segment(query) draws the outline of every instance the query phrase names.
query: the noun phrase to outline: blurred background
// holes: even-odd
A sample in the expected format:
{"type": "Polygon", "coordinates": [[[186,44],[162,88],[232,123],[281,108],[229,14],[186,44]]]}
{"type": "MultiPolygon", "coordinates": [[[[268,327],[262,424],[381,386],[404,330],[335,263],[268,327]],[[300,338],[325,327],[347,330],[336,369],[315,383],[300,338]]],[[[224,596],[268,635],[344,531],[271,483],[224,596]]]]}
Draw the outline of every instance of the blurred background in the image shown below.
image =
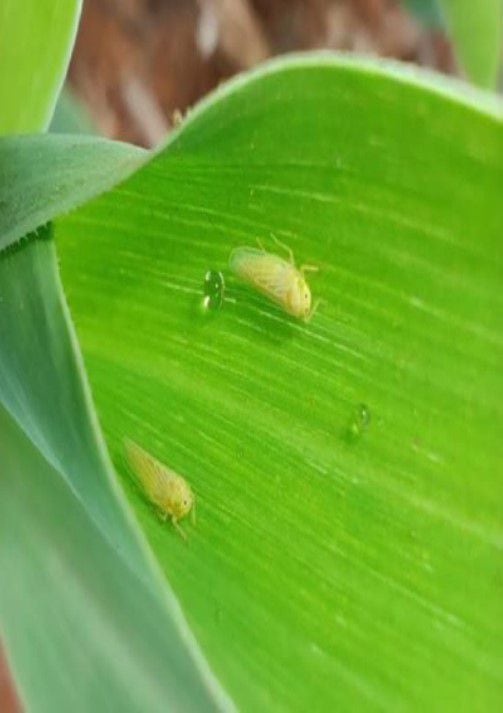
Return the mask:
{"type": "MultiPolygon", "coordinates": [[[[68,87],[85,106],[89,120],[99,134],[149,147],[157,144],[173,124],[178,112],[182,113],[222,81],[270,57],[289,52],[316,49],[336,49],[394,58],[434,68],[445,73],[457,73],[454,56],[434,0],[263,0],[84,0],[83,14],[69,73],[68,87]]],[[[73,108],[67,96],[66,106],[60,106],[56,122],[69,121],[73,108]]]]}
{"type": "MultiPolygon", "coordinates": [[[[448,74],[461,74],[434,0],[260,0],[84,0],[82,16],[65,91],[58,105],[52,127],[53,131],[90,132],[150,147],[162,140],[180,115],[222,81],[271,57],[289,52],[316,49],[335,49],[393,58],[429,67],[448,74]]],[[[9,679],[0,649],[0,713],[14,713],[21,710],[9,679]]]]}

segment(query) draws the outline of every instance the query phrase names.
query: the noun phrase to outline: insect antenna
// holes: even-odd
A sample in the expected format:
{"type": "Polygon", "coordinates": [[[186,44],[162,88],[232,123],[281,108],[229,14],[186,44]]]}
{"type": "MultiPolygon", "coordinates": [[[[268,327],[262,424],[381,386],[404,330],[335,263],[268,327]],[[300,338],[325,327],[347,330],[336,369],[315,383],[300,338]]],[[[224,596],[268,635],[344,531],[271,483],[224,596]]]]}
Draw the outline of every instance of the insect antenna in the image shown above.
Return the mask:
{"type": "Polygon", "coordinates": [[[176,530],[180,535],[184,541],[187,541],[187,536],[186,534],[178,523],[177,519],[173,516],[172,515],[171,520],[173,525],[176,530]]]}
{"type": "Polygon", "coordinates": [[[304,264],[300,267],[300,271],[302,275],[305,272],[316,272],[320,269],[316,266],[308,264],[304,264]]]}

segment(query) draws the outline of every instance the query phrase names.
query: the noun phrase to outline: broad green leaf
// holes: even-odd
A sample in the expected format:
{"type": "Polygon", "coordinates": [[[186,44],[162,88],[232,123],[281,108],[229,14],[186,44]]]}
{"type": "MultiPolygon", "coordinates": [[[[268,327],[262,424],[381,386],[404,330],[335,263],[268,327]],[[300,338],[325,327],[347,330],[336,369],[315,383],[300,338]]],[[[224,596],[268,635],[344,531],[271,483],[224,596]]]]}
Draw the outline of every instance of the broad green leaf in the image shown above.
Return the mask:
{"type": "Polygon", "coordinates": [[[63,82],[80,14],[81,0],[2,0],[0,6],[0,134],[27,133],[48,127],[63,82]]]}
{"type": "Polygon", "coordinates": [[[166,150],[119,188],[55,224],[63,278],[105,433],[128,496],[213,668],[240,707],[251,710],[276,707],[294,710],[343,708],[494,709],[502,697],[503,598],[496,573],[502,564],[501,483],[502,375],[501,210],[503,127],[496,115],[401,75],[342,60],[319,59],[281,63],[237,83],[197,111],[166,150]],[[233,278],[225,267],[231,248],[262,238],[274,252],[271,233],[294,249],[297,260],[320,266],[309,282],[322,303],[310,324],[299,324],[233,278]],[[186,525],[191,545],[184,550],[174,530],[161,523],[131,483],[123,465],[122,439],[132,437],[189,480],[198,496],[198,526],[186,525]],[[224,270],[228,287],[224,309],[205,320],[196,314],[207,269],[224,270]],[[367,405],[371,420],[366,433],[354,441],[347,432],[360,403],[367,405]]]}
{"type": "Polygon", "coordinates": [[[306,710],[358,709],[496,709],[502,697],[503,610],[500,579],[503,539],[499,502],[502,412],[502,320],[499,188],[502,179],[503,133],[500,104],[441,80],[386,64],[317,56],[276,62],[221,89],[194,112],[162,152],[114,190],[53,223],[63,280],[104,431],[128,498],[213,670],[240,708],[306,710]],[[233,277],[225,267],[231,248],[261,239],[276,252],[270,233],[293,248],[297,261],[318,264],[320,273],[308,278],[320,308],[308,324],[296,322],[233,277]],[[187,547],[168,524],[162,523],[132,483],[123,461],[123,437],[133,438],[189,480],[197,495],[197,524],[181,523],[190,538],[187,547]],[[228,289],[222,309],[205,317],[198,312],[206,270],[224,270],[228,289]],[[356,435],[353,422],[364,403],[371,422],[356,435]]]}
{"type": "Polygon", "coordinates": [[[485,87],[494,88],[496,84],[502,56],[503,5],[502,0],[480,0],[476,2],[472,0],[438,0],[440,8],[444,16],[447,28],[451,36],[461,65],[470,80],[479,85],[485,87]]]}

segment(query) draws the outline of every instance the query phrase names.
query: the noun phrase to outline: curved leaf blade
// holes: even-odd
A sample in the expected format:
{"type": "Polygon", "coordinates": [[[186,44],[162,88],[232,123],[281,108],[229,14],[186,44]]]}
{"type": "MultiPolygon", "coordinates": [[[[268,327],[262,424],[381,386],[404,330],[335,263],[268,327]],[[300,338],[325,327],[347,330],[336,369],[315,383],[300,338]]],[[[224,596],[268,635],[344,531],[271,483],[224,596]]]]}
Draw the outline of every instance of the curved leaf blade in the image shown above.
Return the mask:
{"type": "Polygon", "coordinates": [[[64,78],[75,36],[81,9],[81,0],[4,0],[0,6],[0,88],[0,134],[19,133],[28,133],[46,128],[50,121],[64,78]]]}
{"type": "Polygon", "coordinates": [[[390,65],[318,57],[278,62],[232,84],[196,110],[165,150],[116,189],[55,223],[63,276],[102,423],[131,503],[217,674],[241,707],[277,706],[304,711],[315,695],[320,707],[369,708],[495,706],[501,697],[502,603],[494,573],[500,565],[503,540],[499,507],[494,497],[501,458],[501,283],[499,187],[502,179],[503,131],[499,112],[470,94],[390,65]],[[296,322],[239,283],[225,269],[231,248],[272,234],[290,245],[298,260],[318,264],[321,273],[310,281],[323,306],[307,326],[296,322]],[[189,530],[190,550],[181,554],[176,535],[156,520],[121,465],[123,436],[132,437],[189,480],[198,497],[198,525],[189,530]],[[225,309],[208,321],[196,316],[205,271],[224,269],[228,285],[225,309]],[[360,440],[348,443],[348,425],[359,402],[369,407],[372,422],[360,440]]]}
{"type": "Polygon", "coordinates": [[[484,0],[475,3],[470,0],[439,0],[439,4],[461,64],[467,75],[474,83],[486,88],[495,88],[501,64],[503,45],[503,4],[501,0],[484,0]]]}
{"type": "Polygon", "coordinates": [[[23,137],[6,137],[0,139],[0,251],[46,223],[54,216],[64,213],[115,185],[120,180],[136,169],[148,157],[148,152],[133,146],[86,136],[35,135],[23,137]]]}

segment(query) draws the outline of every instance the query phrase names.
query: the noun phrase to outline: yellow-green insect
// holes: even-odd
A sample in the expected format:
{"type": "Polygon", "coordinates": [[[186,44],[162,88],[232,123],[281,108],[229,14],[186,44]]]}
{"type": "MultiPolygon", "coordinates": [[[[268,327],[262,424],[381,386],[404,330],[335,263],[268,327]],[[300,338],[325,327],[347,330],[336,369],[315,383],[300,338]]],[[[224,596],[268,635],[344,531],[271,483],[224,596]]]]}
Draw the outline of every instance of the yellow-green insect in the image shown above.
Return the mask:
{"type": "Polygon", "coordinates": [[[136,477],[149,500],[159,509],[164,520],[169,516],[175,528],[185,540],[187,536],[177,522],[192,510],[192,521],[195,522],[195,501],[193,492],[184,478],[159,461],[133,441],[126,437],[124,444],[127,460],[136,477]]]}
{"type": "Polygon", "coordinates": [[[296,267],[292,251],[275,239],[275,241],[287,251],[289,258],[287,260],[275,254],[267,252],[260,244],[260,248],[246,247],[238,247],[233,250],[229,258],[229,267],[236,275],[248,283],[268,298],[280,306],[289,314],[304,321],[308,321],[318,305],[312,306],[311,292],[304,273],[308,271],[317,271],[316,266],[304,265],[299,268],[296,267]]]}

